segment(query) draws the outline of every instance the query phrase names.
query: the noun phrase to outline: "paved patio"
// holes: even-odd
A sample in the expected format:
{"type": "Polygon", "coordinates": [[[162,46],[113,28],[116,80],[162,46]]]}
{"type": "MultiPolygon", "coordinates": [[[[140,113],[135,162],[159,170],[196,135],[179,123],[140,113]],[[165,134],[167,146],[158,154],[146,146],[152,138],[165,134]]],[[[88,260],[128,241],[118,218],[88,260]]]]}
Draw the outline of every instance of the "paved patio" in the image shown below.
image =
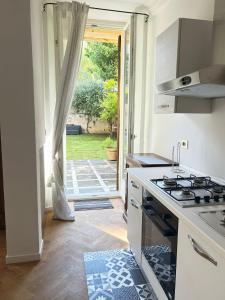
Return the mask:
{"type": "Polygon", "coordinates": [[[96,196],[102,196],[115,193],[116,191],[116,179],[117,173],[116,169],[117,167],[117,162],[104,160],[67,160],[67,168],[65,180],[66,180],[66,191],[68,199],[72,199],[91,195],[96,196]]]}

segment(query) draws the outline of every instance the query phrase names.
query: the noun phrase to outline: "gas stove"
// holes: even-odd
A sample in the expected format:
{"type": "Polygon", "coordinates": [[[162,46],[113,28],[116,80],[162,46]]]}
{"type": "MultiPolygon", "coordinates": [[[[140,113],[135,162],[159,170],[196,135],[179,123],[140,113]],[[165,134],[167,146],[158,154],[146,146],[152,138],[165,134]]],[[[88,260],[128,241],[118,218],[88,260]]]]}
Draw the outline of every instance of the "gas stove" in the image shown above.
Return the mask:
{"type": "Polygon", "coordinates": [[[184,207],[206,206],[213,205],[218,205],[225,204],[225,186],[219,184],[213,181],[212,181],[210,177],[200,177],[193,175],[188,176],[190,177],[183,177],[179,175],[174,178],[168,178],[167,176],[163,176],[163,178],[150,180],[150,181],[167,194],[181,206],[184,207]]]}

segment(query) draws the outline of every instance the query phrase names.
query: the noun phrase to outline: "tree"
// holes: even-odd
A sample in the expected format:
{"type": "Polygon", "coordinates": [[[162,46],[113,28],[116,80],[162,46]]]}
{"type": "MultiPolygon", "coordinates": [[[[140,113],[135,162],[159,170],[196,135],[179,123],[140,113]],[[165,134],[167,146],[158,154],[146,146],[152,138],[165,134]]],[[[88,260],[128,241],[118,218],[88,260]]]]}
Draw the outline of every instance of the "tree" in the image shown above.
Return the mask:
{"type": "Polygon", "coordinates": [[[112,136],[113,131],[113,127],[116,123],[117,117],[118,101],[117,86],[117,82],[114,80],[109,80],[104,83],[104,96],[103,100],[101,104],[101,108],[102,110],[100,115],[100,119],[104,121],[107,121],[109,125],[110,135],[112,136]]]}
{"type": "Polygon", "coordinates": [[[87,126],[86,128],[88,134],[89,132],[89,125],[93,118],[99,118],[101,111],[101,103],[103,99],[103,85],[101,82],[91,81],[86,81],[78,84],[75,90],[74,98],[72,102],[72,107],[76,113],[85,115],[87,119],[87,126]]]}
{"type": "Polygon", "coordinates": [[[84,55],[88,57],[96,67],[95,70],[99,75],[102,80],[105,81],[112,79],[117,80],[118,64],[118,52],[117,45],[112,43],[93,42],[89,42],[87,46],[84,50],[84,55]]]}
{"type": "Polygon", "coordinates": [[[86,48],[88,47],[89,43],[85,41],[84,40],[83,47],[83,53],[81,59],[79,72],[78,77],[78,81],[88,81],[97,80],[101,80],[101,79],[98,68],[85,53],[86,53],[86,48]]]}

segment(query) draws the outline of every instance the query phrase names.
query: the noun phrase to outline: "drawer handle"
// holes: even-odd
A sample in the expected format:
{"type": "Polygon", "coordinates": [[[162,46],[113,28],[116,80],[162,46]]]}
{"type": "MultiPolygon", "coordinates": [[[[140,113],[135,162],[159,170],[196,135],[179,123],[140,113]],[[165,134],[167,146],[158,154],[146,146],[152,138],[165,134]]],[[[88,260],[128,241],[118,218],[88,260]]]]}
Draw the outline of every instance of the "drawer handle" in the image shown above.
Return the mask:
{"type": "Polygon", "coordinates": [[[132,187],[136,188],[134,189],[139,189],[139,186],[133,181],[131,181],[132,187]]]}
{"type": "Polygon", "coordinates": [[[131,205],[137,209],[139,209],[139,206],[135,203],[134,199],[130,199],[131,205]]]}
{"type": "Polygon", "coordinates": [[[188,238],[191,242],[191,244],[196,253],[197,253],[201,256],[206,259],[210,262],[216,266],[218,265],[216,264],[218,264],[216,260],[212,257],[203,249],[202,248],[202,247],[198,245],[196,241],[189,235],[188,234],[188,238]]]}

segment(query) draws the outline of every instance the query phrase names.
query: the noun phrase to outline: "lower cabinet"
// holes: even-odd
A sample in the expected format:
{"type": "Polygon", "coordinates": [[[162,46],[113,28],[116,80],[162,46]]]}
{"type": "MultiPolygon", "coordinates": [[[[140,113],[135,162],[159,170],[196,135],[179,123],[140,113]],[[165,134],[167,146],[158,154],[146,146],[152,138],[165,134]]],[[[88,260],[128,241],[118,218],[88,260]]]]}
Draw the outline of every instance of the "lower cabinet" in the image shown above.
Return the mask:
{"type": "Polygon", "coordinates": [[[202,236],[197,233],[193,229],[180,221],[179,226],[178,245],[177,260],[176,289],[175,300],[225,300],[225,259],[219,254],[211,243],[202,236]]]}
{"type": "Polygon", "coordinates": [[[130,247],[133,253],[138,264],[142,263],[141,262],[141,248],[142,228],[142,211],[140,203],[133,196],[128,193],[128,209],[127,213],[128,219],[127,218],[128,230],[128,238],[130,245],[130,247]]]}

